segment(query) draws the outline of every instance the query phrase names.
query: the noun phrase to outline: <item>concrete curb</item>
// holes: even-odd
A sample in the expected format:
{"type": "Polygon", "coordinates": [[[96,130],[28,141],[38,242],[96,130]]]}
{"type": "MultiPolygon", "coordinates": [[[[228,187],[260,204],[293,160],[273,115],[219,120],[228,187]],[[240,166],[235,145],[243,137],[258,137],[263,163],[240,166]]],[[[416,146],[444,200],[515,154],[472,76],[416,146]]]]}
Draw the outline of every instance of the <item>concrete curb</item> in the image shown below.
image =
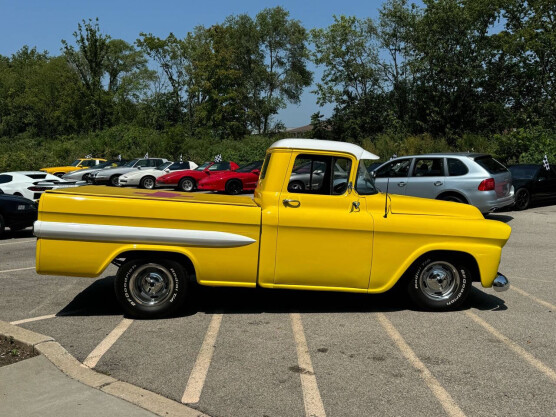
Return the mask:
{"type": "Polygon", "coordinates": [[[26,345],[44,356],[60,370],[71,378],[93,388],[98,389],[107,394],[119,398],[160,416],[167,417],[211,417],[203,413],[185,405],[169,399],[163,396],[103,374],[97,372],[87,367],[81,363],[51,337],[30,331],[0,320],[0,336],[11,337],[18,342],[26,345]]]}

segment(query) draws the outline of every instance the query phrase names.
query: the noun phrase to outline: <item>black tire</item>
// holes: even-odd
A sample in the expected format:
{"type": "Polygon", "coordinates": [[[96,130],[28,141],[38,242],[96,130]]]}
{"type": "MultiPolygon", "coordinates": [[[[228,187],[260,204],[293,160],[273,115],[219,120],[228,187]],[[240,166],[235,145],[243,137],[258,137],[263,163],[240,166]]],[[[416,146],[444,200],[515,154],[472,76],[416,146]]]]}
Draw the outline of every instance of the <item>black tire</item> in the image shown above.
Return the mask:
{"type": "Polygon", "coordinates": [[[293,192],[299,192],[304,191],[305,187],[302,181],[293,181],[289,183],[288,187],[288,191],[293,192]]]}
{"type": "Polygon", "coordinates": [[[419,261],[411,270],[409,277],[407,289],[410,297],[415,304],[422,309],[436,311],[457,309],[466,299],[471,291],[473,278],[470,271],[461,261],[454,257],[446,256],[426,256],[419,261]]]}
{"type": "Polygon", "coordinates": [[[140,185],[139,183],[140,188],[149,189],[154,189],[156,184],[156,180],[154,177],[150,176],[144,176],[140,181],[140,185]]]}
{"type": "Polygon", "coordinates": [[[54,175],[60,178],[62,178],[65,173],[63,172],[56,172],[58,173],[54,173],[54,175]]]}
{"type": "Polygon", "coordinates": [[[196,183],[194,179],[190,177],[184,177],[179,181],[178,186],[178,190],[187,192],[191,192],[195,190],[196,188],[196,183]]]}
{"type": "Polygon", "coordinates": [[[455,202],[460,203],[467,204],[467,201],[463,199],[464,198],[460,196],[455,194],[448,194],[437,197],[439,200],[455,202]]]}
{"type": "Polygon", "coordinates": [[[116,296],[125,313],[132,318],[145,319],[154,319],[168,316],[174,313],[184,303],[188,285],[187,274],[182,265],[175,261],[167,259],[152,259],[133,259],[123,264],[119,269],[114,282],[116,296]]]}
{"type": "Polygon", "coordinates": [[[87,182],[88,184],[89,182],[89,177],[90,175],[91,174],[87,173],[82,176],[82,180],[87,182]]]}
{"type": "Polygon", "coordinates": [[[0,235],[4,234],[5,230],[5,222],[3,217],[0,213],[0,235]]]}
{"type": "Polygon", "coordinates": [[[527,189],[523,188],[521,188],[516,191],[515,196],[514,210],[524,210],[528,208],[530,204],[530,193],[527,189]]]}
{"type": "Polygon", "coordinates": [[[119,181],[119,179],[120,175],[114,175],[110,177],[109,181],[109,185],[113,186],[118,187],[120,186],[119,181]]]}
{"type": "Polygon", "coordinates": [[[232,195],[236,195],[240,193],[243,189],[243,185],[241,181],[234,179],[227,182],[225,188],[225,192],[228,194],[232,195]]]}

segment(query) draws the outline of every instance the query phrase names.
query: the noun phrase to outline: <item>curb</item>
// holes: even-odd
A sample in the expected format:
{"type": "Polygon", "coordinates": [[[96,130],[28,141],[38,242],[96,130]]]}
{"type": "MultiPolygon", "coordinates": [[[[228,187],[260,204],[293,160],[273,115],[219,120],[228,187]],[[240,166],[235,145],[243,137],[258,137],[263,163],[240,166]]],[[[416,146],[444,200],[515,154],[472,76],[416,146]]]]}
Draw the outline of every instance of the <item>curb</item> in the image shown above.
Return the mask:
{"type": "Polygon", "coordinates": [[[128,383],[97,372],[82,364],[57,342],[52,338],[11,324],[0,320],[0,336],[11,337],[18,342],[26,345],[44,356],[54,365],[65,374],[71,378],[91,387],[113,396],[121,399],[160,416],[167,417],[211,417],[206,414],[158,394],[128,383]]]}

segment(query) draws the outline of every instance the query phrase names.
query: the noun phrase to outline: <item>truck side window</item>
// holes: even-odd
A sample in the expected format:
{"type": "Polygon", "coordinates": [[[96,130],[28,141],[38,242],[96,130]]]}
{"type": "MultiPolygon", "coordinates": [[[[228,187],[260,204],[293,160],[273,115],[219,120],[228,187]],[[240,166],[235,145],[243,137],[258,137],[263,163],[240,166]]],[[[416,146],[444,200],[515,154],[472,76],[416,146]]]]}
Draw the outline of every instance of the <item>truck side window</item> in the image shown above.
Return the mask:
{"type": "Polygon", "coordinates": [[[351,160],[347,158],[338,158],[330,156],[312,155],[305,155],[301,154],[296,157],[288,186],[288,191],[292,193],[318,194],[325,195],[337,195],[342,194],[346,191],[351,167],[351,160]]]}

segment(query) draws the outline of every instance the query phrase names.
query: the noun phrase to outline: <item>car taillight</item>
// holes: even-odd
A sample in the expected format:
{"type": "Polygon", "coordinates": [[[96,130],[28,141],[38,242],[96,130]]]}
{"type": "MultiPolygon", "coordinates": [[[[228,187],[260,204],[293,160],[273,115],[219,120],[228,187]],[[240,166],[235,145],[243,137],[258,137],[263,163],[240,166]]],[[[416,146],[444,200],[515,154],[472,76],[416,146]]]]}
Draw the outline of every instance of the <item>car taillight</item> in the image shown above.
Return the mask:
{"type": "Polygon", "coordinates": [[[493,178],[489,178],[484,180],[479,184],[478,189],[480,191],[491,191],[495,189],[495,182],[493,178]]]}
{"type": "Polygon", "coordinates": [[[46,187],[30,186],[32,187],[28,187],[28,190],[35,192],[44,191],[51,188],[46,187]]]}

